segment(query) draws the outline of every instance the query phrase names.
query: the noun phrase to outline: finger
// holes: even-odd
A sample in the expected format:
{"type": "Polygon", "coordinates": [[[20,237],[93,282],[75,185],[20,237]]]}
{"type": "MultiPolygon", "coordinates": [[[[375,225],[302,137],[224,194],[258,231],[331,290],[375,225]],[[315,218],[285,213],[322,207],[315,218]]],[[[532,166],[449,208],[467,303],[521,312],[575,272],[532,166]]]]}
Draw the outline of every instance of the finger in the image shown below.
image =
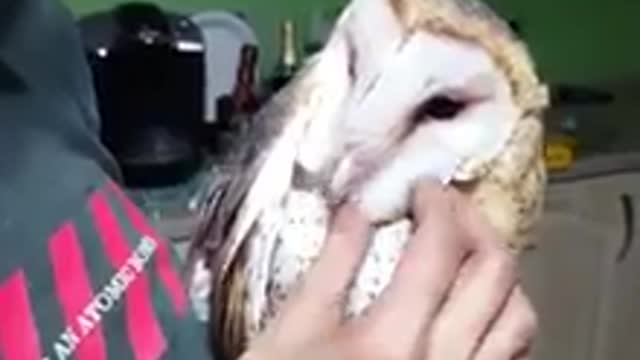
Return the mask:
{"type": "Polygon", "coordinates": [[[487,334],[480,346],[474,360],[518,360],[530,358],[529,352],[537,330],[537,319],[533,308],[521,289],[518,287],[513,292],[504,310],[487,334]]]}
{"type": "Polygon", "coordinates": [[[532,355],[530,350],[526,350],[518,354],[509,360],[533,360],[532,355]]]}
{"type": "Polygon", "coordinates": [[[507,249],[502,245],[508,242],[501,240],[501,235],[491,224],[483,213],[475,206],[470,199],[458,192],[453,192],[452,195],[456,204],[458,219],[462,227],[471,235],[470,239],[475,250],[480,250],[507,249]]]}
{"type": "Polygon", "coordinates": [[[295,322],[303,323],[314,317],[328,323],[334,323],[340,321],[341,313],[341,304],[345,297],[345,292],[362,260],[368,243],[370,226],[363,214],[353,205],[346,205],[338,210],[328,234],[323,248],[319,256],[307,275],[297,293],[291,300],[287,307],[287,316],[295,322]]]}
{"type": "Polygon", "coordinates": [[[468,359],[476,348],[479,340],[504,306],[514,286],[516,279],[516,269],[514,259],[502,249],[490,248],[474,252],[463,267],[447,302],[443,307],[428,335],[427,350],[428,358],[443,359],[468,359]]]}
{"type": "Polygon", "coordinates": [[[373,337],[385,341],[394,341],[393,347],[410,349],[414,344],[396,343],[402,341],[413,342],[429,324],[449,289],[467,249],[457,232],[453,205],[449,192],[436,183],[422,183],[415,192],[414,215],[418,227],[415,233],[409,241],[394,273],[391,282],[378,301],[371,306],[369,314],[363,321],[363,326],[369,333],[374,332],[373,337]],[[392,336],[397,329],[402,329],[403,335],[400,339],[392,336]]]}

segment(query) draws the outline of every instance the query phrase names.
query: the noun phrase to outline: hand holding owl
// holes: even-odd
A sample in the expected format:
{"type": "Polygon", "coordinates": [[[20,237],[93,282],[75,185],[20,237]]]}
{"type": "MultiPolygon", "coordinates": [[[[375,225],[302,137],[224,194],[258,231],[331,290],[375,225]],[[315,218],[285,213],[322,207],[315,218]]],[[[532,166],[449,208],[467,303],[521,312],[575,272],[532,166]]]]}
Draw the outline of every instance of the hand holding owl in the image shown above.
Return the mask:
{"type": "Polygon", "coordinates": [[[504,241],[496,241],[497,233],[467,199],[454,190],[432,183],[423,183],[414,194],[413,210],[415,215],[416,227],[387,289],[361,316],[345,319],[342,311],[348,287],[364,256],[371,227],[365,218],[355,207],[347,205],[338,211],[318,261],[288,299],[282,311],[259,337],[249,344],[249,349],[242,357],[246,360],[281,359],[361,359],[504,360],[525,359],[536,331],[536,316],[517,280],[516,258],[503,247],[504,241]]]}

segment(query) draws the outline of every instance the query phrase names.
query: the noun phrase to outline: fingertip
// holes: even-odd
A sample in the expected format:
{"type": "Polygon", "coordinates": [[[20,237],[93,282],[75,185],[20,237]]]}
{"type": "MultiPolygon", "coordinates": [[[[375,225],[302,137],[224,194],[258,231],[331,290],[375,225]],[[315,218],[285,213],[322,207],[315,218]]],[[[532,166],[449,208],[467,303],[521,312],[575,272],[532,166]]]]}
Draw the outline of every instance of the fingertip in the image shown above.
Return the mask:
{"type": "Polygon", "coordinates": [[[419,182],[416,187],[414,193],[412,204],[413,213],[417,221],[421,221],[426,216],[430,209],[437,207],[440,207],[448,201],[447,188],[439,181],[431,179],[424,179],[419,182]]]}
{"type": "Polygon", "coordinates": [[[349,202],[342,205],[338,208],[336,210],[332,220],[332,233],[347,234],[366,232],[370,225],[370,221],[364,212],[354,203],[349,202]]]}
{"type": "Polygon", "coordinates": [[[491,223],[489,216],[480,209],[477,205],[464,196],[460,194],[455,201],[458,215],[458,220],[465,229],[477,250],[482,250],[493,251],[497,250],[507,252],[509,252],[506,245],[508,242],[501,239],[504,235],[491,223]]]}
{"type": "Polygon", "coordinates": [[[372,228],[371,224],[365,213],[355,204],[351,203],[346,203],[335,209],[326,236],[326,245],[322,256],[333,258],[332,263],[336,258],[345,259],[349,259],[349,263],[354,258],[361,258],[363,252],[369,239],[372,228]]]}

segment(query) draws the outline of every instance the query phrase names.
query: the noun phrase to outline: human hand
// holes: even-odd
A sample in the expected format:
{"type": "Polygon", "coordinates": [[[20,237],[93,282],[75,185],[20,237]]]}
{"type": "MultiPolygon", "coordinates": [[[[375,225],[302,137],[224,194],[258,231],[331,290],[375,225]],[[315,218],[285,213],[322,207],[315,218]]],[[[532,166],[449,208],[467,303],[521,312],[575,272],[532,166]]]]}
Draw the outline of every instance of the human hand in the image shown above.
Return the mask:
{"type": "Polygon", "coordinates": [[[321,255],[295,295],[291,297],[280,315],[261,336],[251,344],[242,360],[287,359],[359,359],[496,360],[520,360],[528,358],[527,352],[536,330],[536,315],[517,281],[516,260],[501,245],[498,236],[477,211],[457,191],[426,182],[416,192],[413,210],[417,227],[387,289],[362,317],[345,320],[342,316],[342,306],[346,287],[352,279],[366,249],[369,224],[353,206],[346,206],[339,211],[321,255]]]}

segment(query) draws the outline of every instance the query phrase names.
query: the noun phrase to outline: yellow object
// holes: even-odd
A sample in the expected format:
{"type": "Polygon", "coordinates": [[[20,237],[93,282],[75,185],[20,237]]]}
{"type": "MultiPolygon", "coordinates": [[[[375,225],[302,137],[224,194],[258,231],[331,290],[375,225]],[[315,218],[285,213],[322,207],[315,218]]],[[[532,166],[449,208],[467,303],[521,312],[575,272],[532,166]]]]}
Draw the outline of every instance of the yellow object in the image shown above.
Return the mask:
{"type": "Polygon", "coordinates": [[[546,141],[544,154],[545,162],[548,170],[553,171],[559,171],[568,169],[574,161],[575,157],[575,150],[577,143],[576,139],[573,137],[560,135],[562,136],[556,136],[546,141]]]}

